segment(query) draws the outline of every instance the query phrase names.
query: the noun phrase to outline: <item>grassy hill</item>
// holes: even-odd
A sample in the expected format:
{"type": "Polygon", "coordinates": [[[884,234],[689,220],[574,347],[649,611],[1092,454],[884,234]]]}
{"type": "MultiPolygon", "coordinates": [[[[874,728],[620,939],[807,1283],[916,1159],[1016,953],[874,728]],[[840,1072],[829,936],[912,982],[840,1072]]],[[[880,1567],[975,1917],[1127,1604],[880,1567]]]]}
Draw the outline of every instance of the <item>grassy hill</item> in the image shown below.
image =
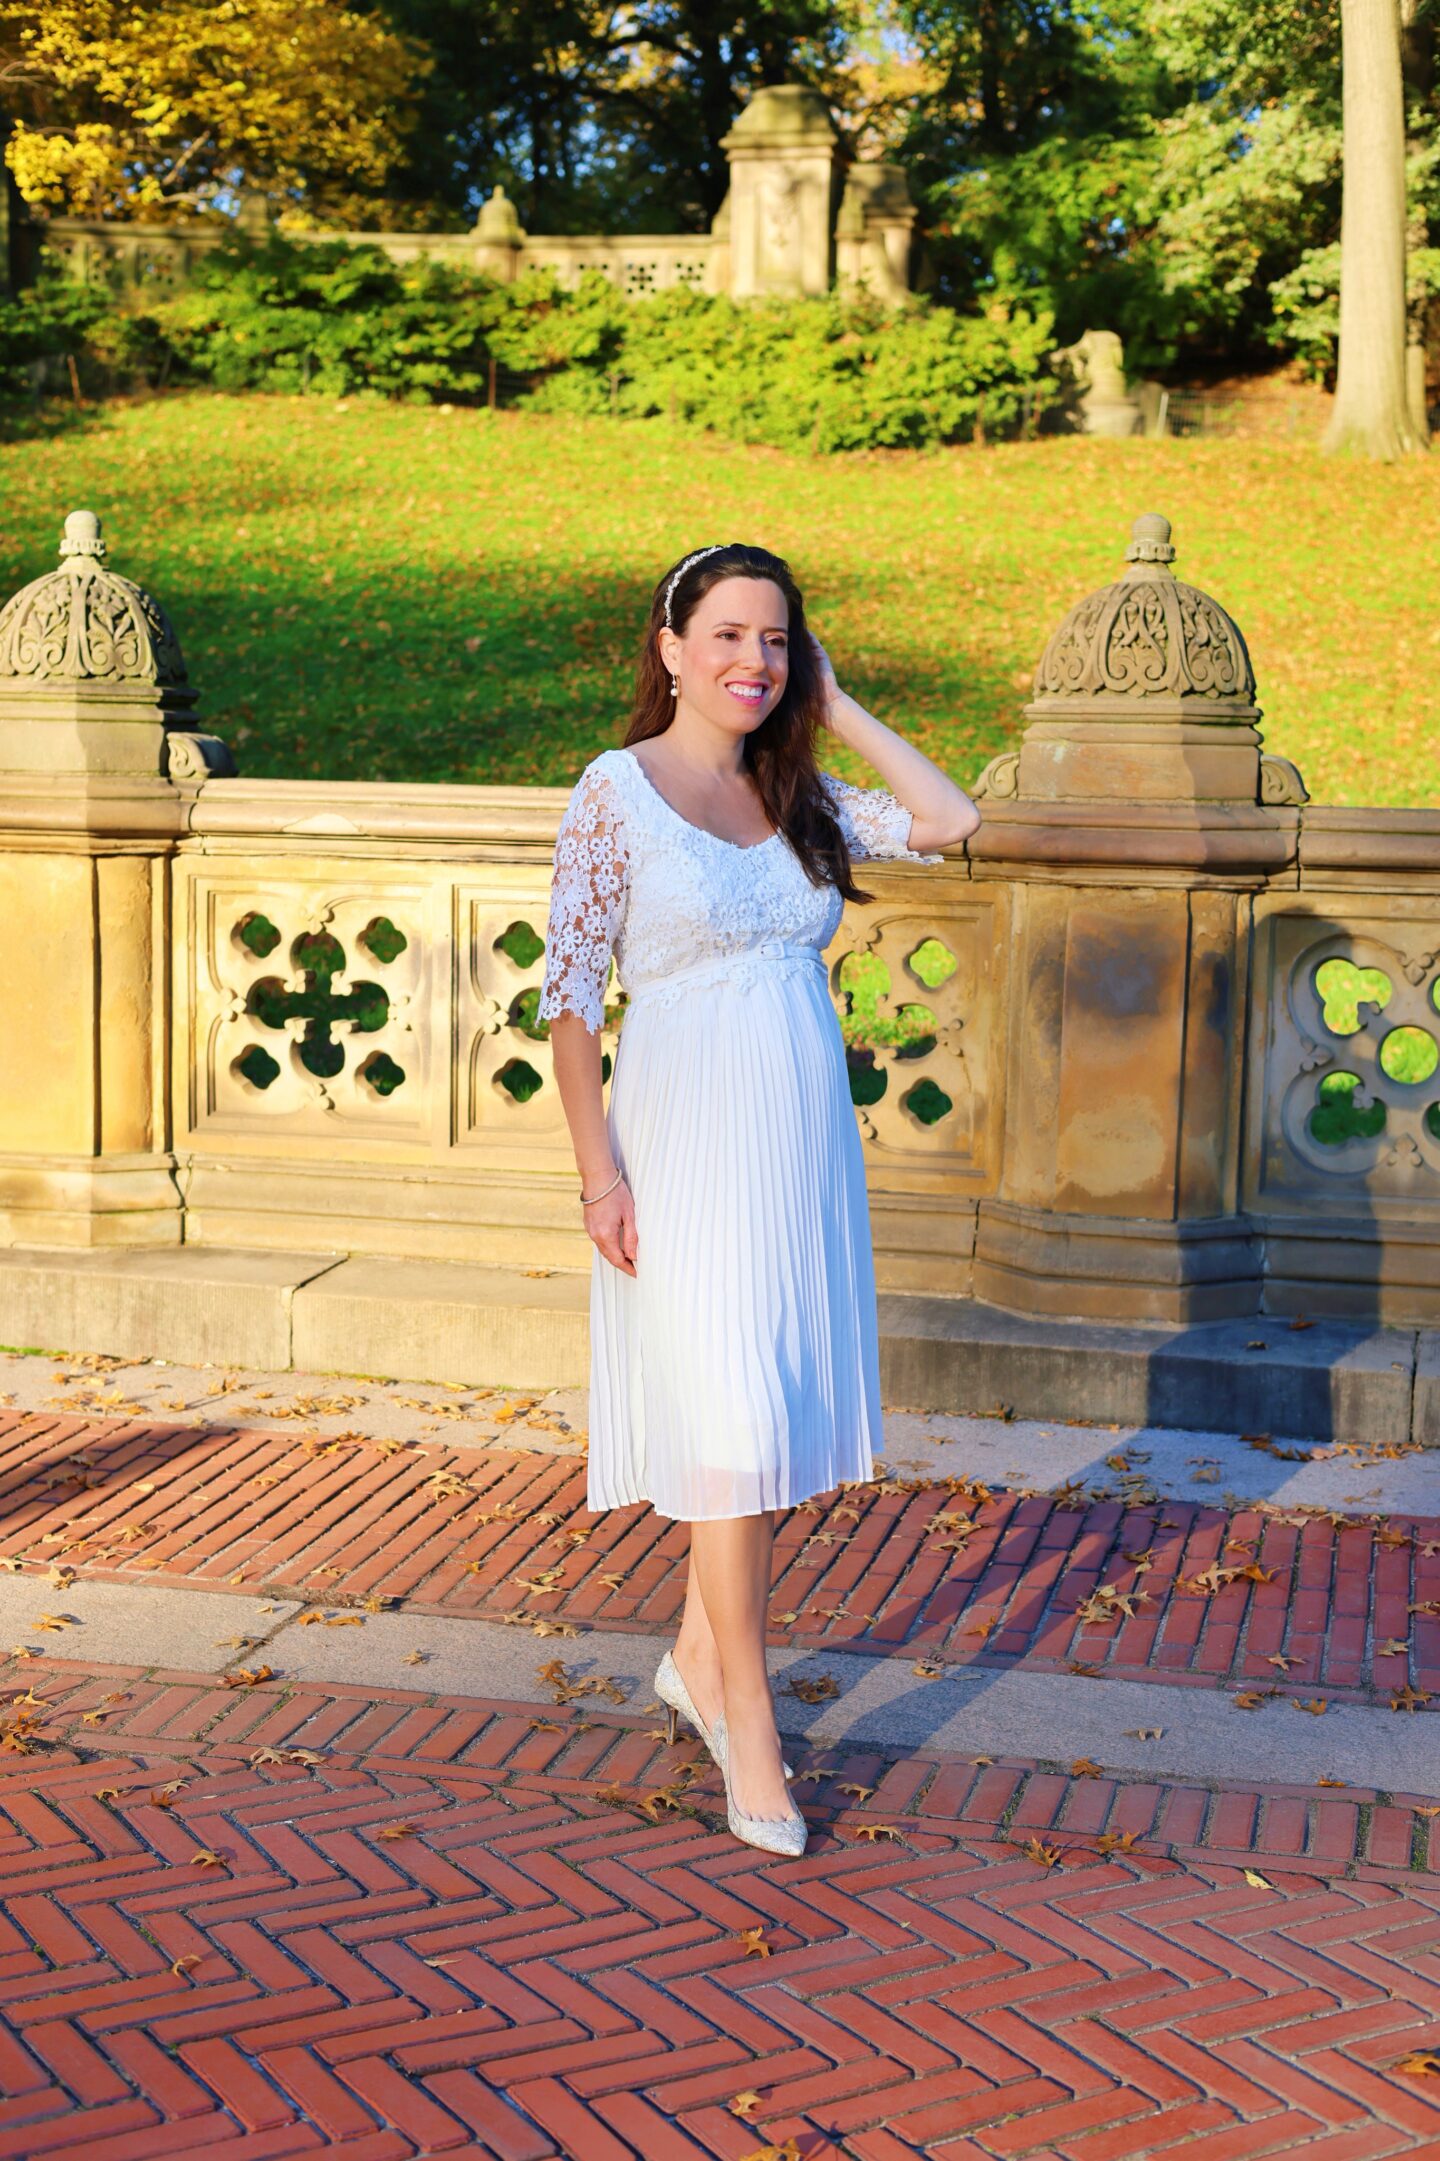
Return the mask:
{"type": "MultiPolygon", "coordinates": [[[[0,443],[0,594],[50,567],[64,513],[84,505],[103,516],[114,567],[153,589],[175,619],[209,726],[228,736],[247,775],[569,784],[587,757],[622,734],[631,664],[653,582],[679,552],[721,538],[757,539],[790,557],[844,685],[966,783],[1017,736],[1031,672],[1051,628],[1070,603],[1117,572],[1133,516],[1158,509],[1174,521],[1179,571],[1220,598],[1246,632],[1258,674],[1267,746],[1297,761],[1316,801],[1393,805],[1437,800],[1440,777],[1440,456],[1389,468],[1326,461],[1304,441],[1072,441],[810,459],[679,434],[667,426],[195,393],[102,409],[52,437],[0,443]]],[[[843,751],[834,769],[864,779],[843,751]]]]}

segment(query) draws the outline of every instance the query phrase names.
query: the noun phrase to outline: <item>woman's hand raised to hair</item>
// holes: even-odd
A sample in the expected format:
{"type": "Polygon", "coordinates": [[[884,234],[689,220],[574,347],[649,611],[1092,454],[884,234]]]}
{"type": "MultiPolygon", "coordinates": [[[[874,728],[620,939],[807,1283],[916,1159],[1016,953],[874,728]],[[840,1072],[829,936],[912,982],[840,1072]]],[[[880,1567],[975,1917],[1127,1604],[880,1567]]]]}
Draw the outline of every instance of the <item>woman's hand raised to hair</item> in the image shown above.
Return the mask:
{"type": "Polygon", "coordinates": [[[816,636],[811,632],[811,645],[819,673],[826,710],[826,726],[833,729],[833,712],[836,704],[844,694],[840,691],[833,666],[825,649],[816,636]]]}
{"type": "Polygon", "coordinates": [[[623,1179],[610,1193],[582,1210],[591,1240],[606,1261],[624,1273],[633,1277],[637,1274],[638,1238],[634,1201],[628,1185],[623,1179]]]}

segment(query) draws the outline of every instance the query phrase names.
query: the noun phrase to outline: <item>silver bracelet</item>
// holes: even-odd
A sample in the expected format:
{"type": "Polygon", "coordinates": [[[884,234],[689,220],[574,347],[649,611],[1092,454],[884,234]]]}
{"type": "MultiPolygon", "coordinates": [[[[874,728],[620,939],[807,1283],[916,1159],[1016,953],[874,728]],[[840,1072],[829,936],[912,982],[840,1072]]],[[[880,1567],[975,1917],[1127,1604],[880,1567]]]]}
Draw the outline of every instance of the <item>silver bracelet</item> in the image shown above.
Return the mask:
{"type": "Polygon", "coordinates": [[[602,1192],[591,1197],[587,1200],[585,1196],[581,1195],[581,1206],[588,1206],[604,1197],[620,1183],[624,1175],[623,1170],[617,1172],[616,1176],[602,1192]]]}

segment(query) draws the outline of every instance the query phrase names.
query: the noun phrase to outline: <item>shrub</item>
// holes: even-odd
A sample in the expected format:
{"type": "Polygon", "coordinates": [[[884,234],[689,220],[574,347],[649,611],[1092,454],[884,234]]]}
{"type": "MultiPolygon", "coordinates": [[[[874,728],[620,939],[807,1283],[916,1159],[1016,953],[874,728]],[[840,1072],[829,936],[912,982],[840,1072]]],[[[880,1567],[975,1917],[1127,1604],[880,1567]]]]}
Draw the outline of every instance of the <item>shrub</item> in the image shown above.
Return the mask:
{"type": "Polygon", "coordinates": [[[54,273],[48,273],[13,301],[0,295],[0,398],[15,400],[35,393],[43,366],[68,354],[78,356],[87,346],[109,305],[108,296],[54,273]]]}
{"type": "Polygon", "coordinates": [[[236,237],[200,261],[193,286],[139,318],[72,286],[70,307],[111,374],[143,372],[152,381],[173,371],[229,391],[269,390],[337,396],[363,391],[410,401],[485,396],[491,364],[532,378],[524,400],[539,410],[670,417],[739,441],[821,451],[931,445],[1013,427],[1028,398],[1038,410],[1059,394],[1042,372],[1052,336],[1049,313],[995,305],[986,315],[964,316],[917,298],[890,310],[864,294],[739,302],[678,288],[632,302],[598,272],[585,272],[572,289],[536,270],[505,286],[445,261],[393,262],[379,247],[271,238],[258,246],[236,237]]]}

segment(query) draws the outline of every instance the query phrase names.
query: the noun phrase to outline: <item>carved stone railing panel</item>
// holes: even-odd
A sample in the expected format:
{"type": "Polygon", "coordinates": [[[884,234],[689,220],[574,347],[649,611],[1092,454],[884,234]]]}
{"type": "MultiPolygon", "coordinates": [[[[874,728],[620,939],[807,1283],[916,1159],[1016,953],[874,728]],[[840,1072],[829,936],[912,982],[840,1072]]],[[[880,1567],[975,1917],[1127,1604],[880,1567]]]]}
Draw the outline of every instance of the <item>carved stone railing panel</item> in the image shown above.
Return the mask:
{"type": "Polygon", "coordinates": [[[826,956],[850,1069],[852,1100],[876,1181],[915,1175],[929,1182],[942,1169],[970,1186],[985,1185],[998,1165],[1000,1084],[996,1060],[1004,982],[996,974],[994,946],[1004,897],[996,888],[980,895],[961,885],[959,897],[944,875],[923,881],[927,905],[918,908],[880,899],[866,909],[851,910],[826,956]]]}
{"type": "Polygon", "coordinates": [[[312,1136],[345,1149],[371,1140],[428,1141],[434,1124],[431,976],[431,895],[427,883],[373,879],[349,864],[312,878],[190,861],[179,864],[178,917],[183,926],[177,1001],[190,1051],[182,1081],[188,1135],[312,1136]]]}
{"type": "Polygon", "coordinates": [[[1423,895],[1375,901],[1365,912],[1278,896],[1259,904],[1259,982],[1265,993],[1255,1001],[1252,1030],[1250,1206],[1298,1205],[1365,1215],[1378,1203],[1434,1206],[1440,1199],[1440,906],[1423,895]]]}

